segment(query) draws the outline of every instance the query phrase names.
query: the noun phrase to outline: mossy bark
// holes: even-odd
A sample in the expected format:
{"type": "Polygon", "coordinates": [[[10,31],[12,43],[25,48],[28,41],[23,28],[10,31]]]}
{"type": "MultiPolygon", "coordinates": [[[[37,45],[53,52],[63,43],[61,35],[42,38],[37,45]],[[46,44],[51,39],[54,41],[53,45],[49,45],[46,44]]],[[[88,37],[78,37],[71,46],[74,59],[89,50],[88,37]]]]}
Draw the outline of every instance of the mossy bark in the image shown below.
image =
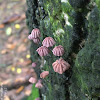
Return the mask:
{"type": "MultiPolygon", "coordinates": [[[[40,72],[47,70],[50,72],[49,76],[45,79],[43,81],[44,88],[42,88],[39,92],[42,99],[43,100],[99,100],[100,94],[100,42],[100,1],[98,0],[68,0],[70,1],[64,0],[27,0],[28,9],[26,13],[27,19],[27,24],[29,28],[30,33],[31,32],[33,28],[39,28],[42,34],[41,38],[41,42],[45,37],[49,36],[53,37],[56,41],[56,45],[63,45],[65,50],[65,54],[63,56],[64,59],[70,63],[71,67],[68,71],[61,75],[57,73],[55,73],[52,67],[52,63],[59,57],[55,57],[51,52],[49,56],[48,56],[41,59],[37,53],[36,50],[40,45],[41,44],[37,45],[31,41],[31,56],[33,63],[34,61],[38,62],[38,67],[35,68],[38,78],[39,79],[40,72]]],[[[32,98],[31,99],[32,95],[30,100],[36,100],[32,98]]]]}

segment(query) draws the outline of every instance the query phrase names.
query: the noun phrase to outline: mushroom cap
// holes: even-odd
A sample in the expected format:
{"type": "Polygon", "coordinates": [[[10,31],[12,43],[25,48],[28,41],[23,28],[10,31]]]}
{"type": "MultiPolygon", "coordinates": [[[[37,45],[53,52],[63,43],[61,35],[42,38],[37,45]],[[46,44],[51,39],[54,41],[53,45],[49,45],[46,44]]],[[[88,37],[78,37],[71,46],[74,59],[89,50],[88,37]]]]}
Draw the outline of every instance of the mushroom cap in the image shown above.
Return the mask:
{"type": "Polygon", "coordinates": [[[36,28],[32,30],[31,34],[32,38],[39,38],[41,35],[40,30],[37,28],[36,28]]]}
{"type": "Polygon", "coordinates": [[[42,100],[40,98],[36,98],[35,100],[42,100]]]}
{"type": "Polygon", "coordinates": [[[52,37],[47,37],[43,40],[42,45],[47,47],[51,47],[56,43],[52,37]]]}
{"type": "Polygon", "coordinates": [[[60,46],[56,46],[52,51],[55,56],[62,56],[64,54],[64,50],[63,46],[59,45],[60,46]]]}
{"type": "Polygon", "coordinates": [[[36,62],[33,62],[32,65],[32,67],[36,67],[37,66],[36,62]]]}
{"type": "Polygon", "coordinates": [[[32,39],[34,43],[38,44],[40,41],[40,39],[38,38],[34,38],[32,39]]]}
{"type": "Polygon", "coordinates": [[[45,71],[40,74],[40,78],[44,78],[43,79],[47,76],[49,75],[49,71],[45,71]]]}
{"type": "Polygon", "coordinates": [[[35,86],[37,88],[42,88],[43,86],[41,80],[38,80],[38,81],[35,86]]]}
{"type": "Polygon", "coordinates": [[[70,65],[69,63],[64,60],[65,59],[59,58],[61,59],[57,60],[52,64],[54,71],[60,74],[64,73],[65,71],[69,69],[70,65]]]}
{"type": "Polygon", "coordinates": [[[33,38],[31,34],[28,36],[29,41],[30,40],[34,39],[33,38]]]}
{"type": "Polygon", "coordinates": [[[34,84],[35,83],[37,82],[37,79],[33,77],[32,76],[29,80],[29,82],[34,84]]]}
{"type": "Polygon", "coordinates": [[[40,47],[36,50],[41,57],[44,56],[48,55],[49,51],[49,49],[47,47],[43,46],[40,47]]]}
{"type": "Polygon", "coordinates": [[[42,80],[40,79],[37,81],[40,83],[42,83],[42,80]]]}

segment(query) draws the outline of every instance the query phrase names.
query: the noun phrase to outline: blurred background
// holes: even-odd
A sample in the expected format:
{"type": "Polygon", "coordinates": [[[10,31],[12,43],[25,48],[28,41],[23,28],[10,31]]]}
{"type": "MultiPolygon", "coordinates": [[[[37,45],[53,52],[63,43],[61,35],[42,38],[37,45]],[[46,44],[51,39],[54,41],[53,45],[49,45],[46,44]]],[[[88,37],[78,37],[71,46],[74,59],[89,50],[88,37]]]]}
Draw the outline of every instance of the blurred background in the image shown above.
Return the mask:
{"type": "Polygon", "coordinates": [[[33,76],[34,74],[34,72],[31,67],[30,54],[29,50],[30,46],[29,40],[27,39],[28,35],[28,30],[26,25],[25,16],[25,12],[27,8],[26,4],[26,0],[0,0],[0,98],[1,98],[0,100],[24,100],[25,97],[30,95],[32,86],[28,81],[29,77],[33,76]]]}

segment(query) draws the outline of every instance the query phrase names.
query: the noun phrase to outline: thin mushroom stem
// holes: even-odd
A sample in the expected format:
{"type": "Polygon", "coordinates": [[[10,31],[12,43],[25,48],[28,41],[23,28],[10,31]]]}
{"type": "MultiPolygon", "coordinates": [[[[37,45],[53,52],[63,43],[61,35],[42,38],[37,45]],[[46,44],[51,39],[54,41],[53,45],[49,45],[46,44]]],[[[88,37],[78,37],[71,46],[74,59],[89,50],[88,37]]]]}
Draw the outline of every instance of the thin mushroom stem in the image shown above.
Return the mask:
{"type": "Polygon", "coordinates": [[[44,64],[44,57],[41,57],[41,64],[40,68],[43,68],[44,64]]]}

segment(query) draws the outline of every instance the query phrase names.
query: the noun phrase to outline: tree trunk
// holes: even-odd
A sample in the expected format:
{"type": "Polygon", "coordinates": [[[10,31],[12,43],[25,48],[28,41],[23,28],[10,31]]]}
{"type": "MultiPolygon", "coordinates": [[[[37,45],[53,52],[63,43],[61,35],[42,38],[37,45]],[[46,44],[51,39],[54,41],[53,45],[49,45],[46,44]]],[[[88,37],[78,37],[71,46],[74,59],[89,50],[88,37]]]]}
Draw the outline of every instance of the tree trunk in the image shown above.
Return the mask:
{"type": "Polygon", "coordinates": [[[40,37],[41,43],[44,38],[48,36],[53,37],[56,41],[56,45],[60,45],[64,46],[65,52],[63,58],[70,63],[71,67],[68,71],[61,75],[57,73],[55,73],[52,67],[52,63],[59,57],[55,57],[52,53],[51,55],[43,58],[40,58],[36,51],[37,48],[40,47],[40,43],[39,45],[34,44],[31,40],[31,45],[30,50],[31,54],[31,58],[33,62],[38,62],[38,67],[35,68],[38,78],[39,80],[40,73],[45,70],[47,70],[50,72],[49,76],[45,79],[43,79],[43,83],[44,87],[42,89],[38,90],[33,86],[33,91],[30,97],[29,96],[29,100],[34,100],[40,95],[41,99],[44,100],[99,100],[100,94],[100,0],[48,0],[27,0],[27,1],[28,8],[26,13],[27,21],[26,19],[27,23],[30,33],[31,33],[32,29],[37,28],[39,28],[42,34],[41,39],[40,37]],[[39,66],[43,66],[42,68],[39,66]]]}

